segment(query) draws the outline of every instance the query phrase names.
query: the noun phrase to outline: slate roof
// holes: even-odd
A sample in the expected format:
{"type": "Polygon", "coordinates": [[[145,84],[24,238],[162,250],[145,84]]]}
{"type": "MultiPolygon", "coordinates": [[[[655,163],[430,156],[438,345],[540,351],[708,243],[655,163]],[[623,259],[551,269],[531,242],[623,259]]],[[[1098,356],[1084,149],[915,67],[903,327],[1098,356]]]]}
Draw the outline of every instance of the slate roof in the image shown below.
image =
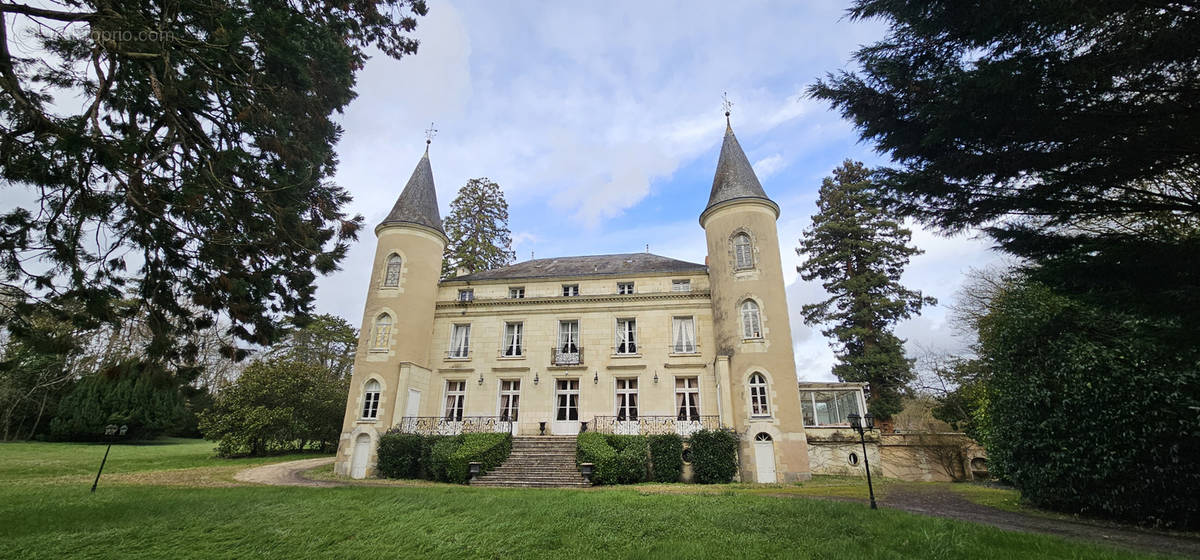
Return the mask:
{"type": "Polygon", "coordinates": [[[646,253],[630,253],[607,255],[562,257],[530,260],[499,268],[448,279],[447,282],[511,279],[524,279],[657,273],[702,273],[707,270],[707,266],[646,253]]]}
{"type": "Polygon", "coordinates": [[[389,214],[380,224],[413,223],[433,228],[445,234],[438,208],[435,186],[427,149],[424,156],[420,159],[409,180],[389,214]]]}
{"type": "Polygon", "coordinates": [[[769,200],[754,172],[752,167],[737,140],[731,127],[727,127],[713,182],[709,200],[706,210],[720,203],[739,198],[757,198],[769,200]]]}

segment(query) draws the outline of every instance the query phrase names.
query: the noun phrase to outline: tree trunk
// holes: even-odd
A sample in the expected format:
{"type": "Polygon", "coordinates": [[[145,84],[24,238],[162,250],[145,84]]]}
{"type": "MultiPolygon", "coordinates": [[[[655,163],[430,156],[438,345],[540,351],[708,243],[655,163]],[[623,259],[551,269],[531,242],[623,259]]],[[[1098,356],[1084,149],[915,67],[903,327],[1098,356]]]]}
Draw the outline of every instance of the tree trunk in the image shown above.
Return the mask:
{"type": "Polygon", "coordinates": [[[48,391],[46,395],[45,393],[39,407],[38,413],[33,426],[30,431],[27,439],[32,440],[34,437],[37,428],[40,423],[40,419],[43,414],[47,398],[48,398],[48,391]]]}

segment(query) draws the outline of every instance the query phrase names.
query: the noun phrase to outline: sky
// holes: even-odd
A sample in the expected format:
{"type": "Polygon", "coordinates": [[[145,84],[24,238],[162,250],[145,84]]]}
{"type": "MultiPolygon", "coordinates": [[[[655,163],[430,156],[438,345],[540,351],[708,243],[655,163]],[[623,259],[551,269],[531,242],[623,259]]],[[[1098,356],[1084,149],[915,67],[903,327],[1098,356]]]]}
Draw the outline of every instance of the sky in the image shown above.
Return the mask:
{"type": "MultiPolygon", "coordinates": [[[[458,189],[473,177],[489,177],[505,190],[517,259],[649,251],[661,255],[703,264],[706,240],[697,220],[708,199],[724,130],[723,93],[733,102],[732,125],[767,194],[782,207],[778,225],[799,380],[829,381],[835,358],[820,330],[803,324],[799,308],[827,297],[818,282],[803,282],[794,268],[802,261],[793,251],[815,210],[820,181],[848,157],[874,166],[888,163],[824,102],[807,98],[805,88],[826,73],[853,69],[852,52],[884,36],[882,23],[844,18],[845,2],[577,2],[542,3],[432,0],[414,35],[421,41],[418,54],[398,60],[375,55],[358,76],[357,98],[339,119],[345,132],[338,146],[340,164],[335,180],[355,197],[349,212],[363,215],[368,225],[337,273],[320,279],[316,311],[339,315],[360,325],[376,240],[370,229],[388,213],[424,150],[426,128],[438,129],[429,153],[443,218],[458,189]]],[[[913,242],[926,253],[914,257],[902,280],[907,286],[939,299],[941,304],[896,327],[912,357],[929,350],[960,351],[969,342],[947,322],[947,309],[969,268],[984,268],[1000,261],[988,240],[972,236],[942,237],[914,226],[913,242]]]]}

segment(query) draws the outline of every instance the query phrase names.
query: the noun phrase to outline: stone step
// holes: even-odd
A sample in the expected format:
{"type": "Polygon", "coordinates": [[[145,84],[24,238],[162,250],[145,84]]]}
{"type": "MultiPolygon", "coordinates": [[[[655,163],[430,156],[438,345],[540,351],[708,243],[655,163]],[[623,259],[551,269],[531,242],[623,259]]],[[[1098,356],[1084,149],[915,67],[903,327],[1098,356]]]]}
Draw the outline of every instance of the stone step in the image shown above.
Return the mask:
{"type": "Polygon", "coordinates": [[[591,486],[589,483],[556,483],[526,482],[502,482],[482,483],[472,482],[473,486],[485,487],[516,488],[587,488],[591,486]]]}
{"type": "Polygon", "coordinates": [[[472,480],[470,484],[478,486],[509,487],[587,487],[591,485],[579,472],[576,463],[577,438],[573,436],[514,437],[509,457],[504,463],[491,471],[472,480]]]}

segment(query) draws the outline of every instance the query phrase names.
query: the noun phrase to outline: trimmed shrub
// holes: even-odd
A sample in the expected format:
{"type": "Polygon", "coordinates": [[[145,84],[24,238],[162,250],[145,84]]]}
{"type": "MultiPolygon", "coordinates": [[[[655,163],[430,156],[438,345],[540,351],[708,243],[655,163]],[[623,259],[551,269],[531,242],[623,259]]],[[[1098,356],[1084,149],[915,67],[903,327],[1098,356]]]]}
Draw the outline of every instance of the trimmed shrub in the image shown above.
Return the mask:
{"type": "Polygon", "coordinates": [[[596,485],[628,484],[642,482],[648,479],[649,456],[645,436],[609,435],[593,432],[589,432],[580,435],[578,439],[577,456],[578,463],[594,463],[595,469],[592,480],[596,485]]]}
{"type": "Polygon", "coordinates": [[[689,439],[692,458],[692,464],[696,482],[705,484],[726,483],[731,482],[738,469],[737,455],[738,441],[736,434],[722,430],[701,430],[694,433],[689,439]]]}
{"type": "Polygon", "coordinates": [[[389,478],[406,478],[411,479],[422,478],[424,467],[429,451],[429,443],[428,438],[415,434],[390,432],[381,437],[379,443],[377,451],[378,458],[377,465],[378,472],[383,476],[389,478]]]}
{"type": "Polygon", "coordinates": [[[614,484],[615,480],[610,480],[608,476],[612,473],[611,466],[616,457],[617,453],[608,443],[605,435],[597,432],[586,432],[579,435],[577,441],[577,464],[590,463],[595,465],[592,481],[596,485],[614,484]]]}
{"type": "Polygon", "coordinates": [[[653,476],[653,480],[659,482],[678,482],[682,475],[683,463],[682,459],[683,441],[679,434],[649,435],[648,440],[653,476]]]}
{"type": "Polygon", "coordinates": [[[485,473],[497,467],[506,460],[511,450],[512,435],[507,433],[476,433],[461,435],[461,444],[447,459],[445,464],[446,480],[453,483],[466,484],[469,480],[469,463],[474,462],[481,462],[481,473],[485,473]]]}
{"type": "Polygon", "coordinates": [[[463,436],[436,436],[432,439],[430,447],[430,454],[427,467],[427,477],[432,480],[444,482],[450,482],[451,458],[463,444],[463,436]]]}

